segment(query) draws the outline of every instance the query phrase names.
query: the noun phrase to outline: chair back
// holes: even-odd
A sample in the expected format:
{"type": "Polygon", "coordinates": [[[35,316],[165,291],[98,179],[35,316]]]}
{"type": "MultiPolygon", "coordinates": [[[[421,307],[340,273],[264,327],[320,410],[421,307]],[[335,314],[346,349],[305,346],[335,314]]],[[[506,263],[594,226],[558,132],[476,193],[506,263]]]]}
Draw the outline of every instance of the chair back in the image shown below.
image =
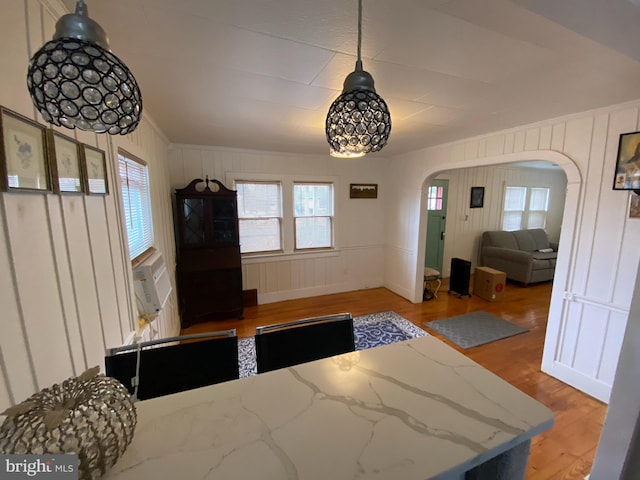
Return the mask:
{"type": "Polygon", "coordinates": [[[132,394],[136,393],[136,398],[142,400],[179,392],[239,378],[238,353],[238,342],[235,329],[223,331],[181,336],[149,341],[107,350],[105,358],[106,375],[118,379],[132,394]]]}
{"type": "Polygon", "coordinates": [[[353,319],[350,312],[327,316],[310,318],[279,324],[257,327],[255,337],[257,372],[261,373],[356,350],[353,326],[353,319]]]}

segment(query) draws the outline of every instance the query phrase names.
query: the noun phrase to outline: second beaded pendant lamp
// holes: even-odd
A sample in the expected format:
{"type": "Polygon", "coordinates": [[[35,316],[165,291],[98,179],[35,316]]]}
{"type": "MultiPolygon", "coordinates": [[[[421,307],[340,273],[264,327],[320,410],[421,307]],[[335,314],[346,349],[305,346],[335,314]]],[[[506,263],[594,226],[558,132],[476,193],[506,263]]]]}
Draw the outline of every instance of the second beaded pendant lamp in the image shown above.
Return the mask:
{"type": "Polygon", "coordinates": [[[357,58],[355,70],[346,77],[342,93],[332,104],[326,117],[326,137],[330,147],[330,155],[337,157],[346,158],[363,156],[367,153],[381,150],[387,143],[391,129],[391,117],[386,103],[375,91],[373,77],[367,72],[363,70],[361,56],[362,18],[362,0],[358,0],[358,37],[357,58]]]}

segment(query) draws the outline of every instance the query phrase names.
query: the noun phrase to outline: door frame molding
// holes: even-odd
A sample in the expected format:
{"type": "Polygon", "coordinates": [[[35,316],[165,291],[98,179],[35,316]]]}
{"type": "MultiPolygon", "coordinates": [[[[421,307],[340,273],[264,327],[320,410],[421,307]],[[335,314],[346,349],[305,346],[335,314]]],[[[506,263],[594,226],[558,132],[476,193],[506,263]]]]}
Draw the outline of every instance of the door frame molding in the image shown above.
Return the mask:
{"type": "MultiPolygon", "coordinates": [[[[443,212],[445,225],[446,225],[446,209],[448,205],[448,196],[449,180],[445,179],[431,178],[429,184],[424,187],[426,192],[428,189],[428,187],[433,185],[434,182],[442,182],[442,184],[446,184],[446,187],[444,188],[445,194],[443,197],[443,210],[437,210],[435,211],[443,212]]],[[[442,275],[443,267],[442,263],[444,258],[444,247],[441,253],[440,264],[440,268],[436,268],[442,275]]],[[[424,245],[425,257],[425,263],[422,264],[426,267],[427,237],[425,232],[425,241],[424,245]]],[[[429,210],[425,208],[427,216],[429,216],[433,210],[429,210]]],[[[428,192],[427,192],[424,200],[428,202],[428,192]]],[[[444,237],[440,240],[444,246],[445,238],[444,237]]],[[[429,219],[427,217],[427,222],[425,228],[428,223],[429,219]]],[[[445,228],[445,234],[446,232],[446,226],[445,228]]]]}

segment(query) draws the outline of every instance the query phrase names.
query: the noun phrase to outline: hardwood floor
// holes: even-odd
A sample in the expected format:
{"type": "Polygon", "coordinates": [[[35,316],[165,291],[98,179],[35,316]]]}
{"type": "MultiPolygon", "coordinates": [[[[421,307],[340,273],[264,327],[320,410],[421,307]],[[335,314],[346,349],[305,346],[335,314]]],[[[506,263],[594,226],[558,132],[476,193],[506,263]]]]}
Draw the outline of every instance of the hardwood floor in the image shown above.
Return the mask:
{"type": "Polygon", "coordinates": [[[544,338],[551,293],[551,283],[523,287],[511,283],[507,285],[503,299],[497,302],[488,302],[478,297],[462,298],[447,294],[448,284],[445,278],[437,298],[420,304],[414,304],[383,288],[343,293],[275,303],[245,308],[245,320],[222,320],[193,325],[182,333],[192,333],[236,328],[239,337],[253,336],[257,326],[331,313],[351,312],[354,316],[388,310],[394,311],[424,329],[423,322],[445,318],[476,310],[484,310],[528,329],[528,332],[495,342],[466,350],[462,350],[434,332],[430,332],[554,411],[555,423],[551,429],[533,439],[526,479],[530,480],[557,479],[584,479],[591,469],[606,411],[606,405],[540,371],[544,338]]]}

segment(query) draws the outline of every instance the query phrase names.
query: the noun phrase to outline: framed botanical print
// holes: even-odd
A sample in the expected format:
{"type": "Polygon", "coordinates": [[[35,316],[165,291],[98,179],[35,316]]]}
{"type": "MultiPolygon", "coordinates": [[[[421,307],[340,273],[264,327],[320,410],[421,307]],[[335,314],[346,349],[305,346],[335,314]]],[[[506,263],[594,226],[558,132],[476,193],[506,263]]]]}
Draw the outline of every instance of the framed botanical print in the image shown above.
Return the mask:
{"type": "Polygon", "coordinates": [[[82,176],[81,157],[80,146],[77,141],[60,133],[50,129],[48,132],[48,155],[52,176],[53,190],[57,193],[82,193],[84,190],[84,184],[82,176]]]}
{"type": "Polygon", "coordinates": [[[2,134],[2,140],[0,144],[0,189],[4,191],[47,192],[51,191],[51,184],[49,167],[46,152],[46,128],[38,123],[4,107],[0,106],[0,130],[2,134]]]}
{"type": "Polygon", "coordinates": [[[85,185],[85,191],[90,194],[97,195],[106,195],[109,193],[107,175],[105,153],[100,149],[83,144],[82,149],[83,165],[85,185]]]}

